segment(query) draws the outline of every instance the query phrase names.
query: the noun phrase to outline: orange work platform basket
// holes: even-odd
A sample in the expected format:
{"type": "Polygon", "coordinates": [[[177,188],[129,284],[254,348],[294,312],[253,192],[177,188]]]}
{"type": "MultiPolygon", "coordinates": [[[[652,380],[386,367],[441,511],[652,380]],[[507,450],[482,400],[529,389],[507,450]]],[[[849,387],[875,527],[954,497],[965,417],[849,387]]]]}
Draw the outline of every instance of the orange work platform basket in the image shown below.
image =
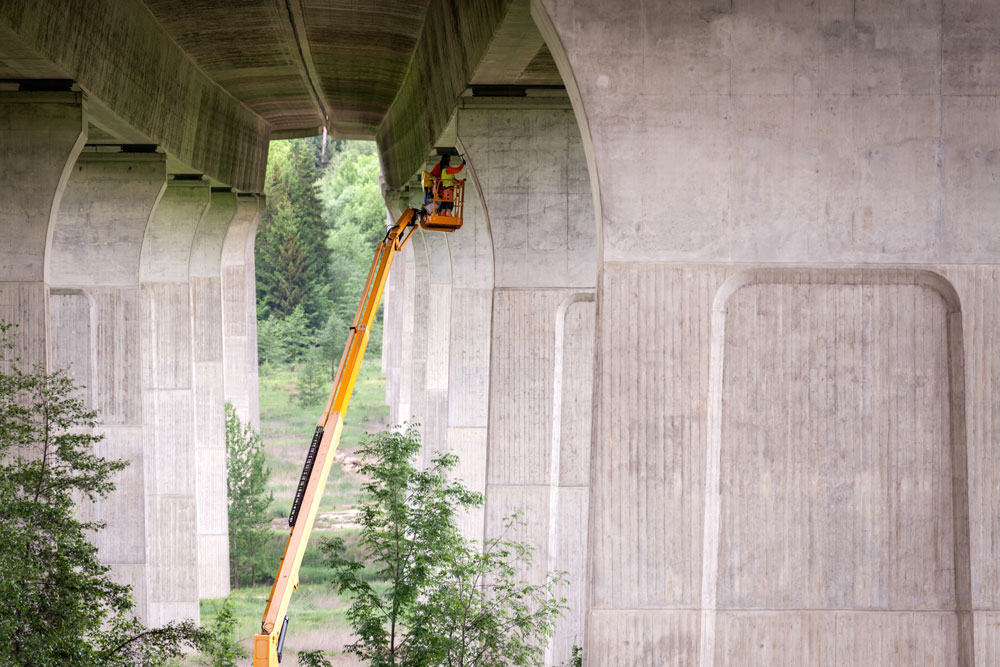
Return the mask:
{"type": "Polygon", "coordinates": [[[423,185],[425,192],[431,195],[425,199],[424,215],[420,219],[420,227],[427,230],[442,231],[453,231],[458,229],[462,226],[464,209],[464,180],[450,181],[454,184],[443,188],[440,179],[424,171],[423,178],[423,185]]]}

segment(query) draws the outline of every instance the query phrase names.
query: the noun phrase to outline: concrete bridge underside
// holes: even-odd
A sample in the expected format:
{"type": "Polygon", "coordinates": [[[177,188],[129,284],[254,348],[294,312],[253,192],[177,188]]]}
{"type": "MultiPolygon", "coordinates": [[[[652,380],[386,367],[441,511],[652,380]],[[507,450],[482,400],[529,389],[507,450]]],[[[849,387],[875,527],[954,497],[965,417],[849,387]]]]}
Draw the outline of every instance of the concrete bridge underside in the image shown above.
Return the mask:
{"type": "Polygon", "coordinates": [[[177,0],[0,0],[0,317],[20,324],[23,360],[70,367],[104,417],[107,453],[133,460],[113,498],[91,509],[109,522],[100,553],[135,590],[143,615],[152,623],[197,614],[197,599],[227,592],[222,402],[232,399],[246,418],[257,419],[253,243],[269,139],[318,133],[378,140],[391,210],[420,197],[412,181],[436,146],[454,146],[470,160],[466,225],[453,235],[418,234],[390,278],[383,361],[392,416],[421,421],[429,451],[447,447],[461,455],[463,479],[489,496],[484,512],[462,519],[471,537],[495,537],[505,514],[521,507],[537,557],[528,577],[566,569],[572,609],[549,646],[553,663],[583,644],[587,664],[620,666],[853,665],[990,667],[1000,663],[1000,388],[1000,171],[1000,10],[978,2],[520,0],[181,2],[177,0]]]}

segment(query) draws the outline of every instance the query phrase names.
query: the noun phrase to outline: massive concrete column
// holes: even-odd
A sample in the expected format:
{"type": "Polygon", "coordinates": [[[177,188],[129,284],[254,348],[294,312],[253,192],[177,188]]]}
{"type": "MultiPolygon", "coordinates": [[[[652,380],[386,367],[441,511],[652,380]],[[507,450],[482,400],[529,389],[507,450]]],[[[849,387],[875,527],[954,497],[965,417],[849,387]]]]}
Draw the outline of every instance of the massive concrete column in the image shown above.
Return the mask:
{"type": "Polygon", "coordinates": [[[264,206],[264,197],[257,195],[240,195],[237,199],[236,212],[226,233],[222,253],[222,291],[223,297],[225,398],[232,403],[241,420],[248,421],[255,429],[260,429],[256,307],[256,292],[254,258],[254,242],[259,218],[264,206]]]}
{"type": "MultiPolygon", "coordinates": [[[[448,342],[448,365],[447,436],[448,448],[460,457],[458,474],[468,488],[485,494],[490,385],[490,361],[492,333],[494,269],[493,248],[488,216],[471,164],[463,177],[467,180],[463,229],[445,236],[450,250],[451,296],[448,342]]],[[[465,536],[481,541],[484,533],[485,508],[459,519],[465,536]]]]}
{"type": "Polygon", "coordinates": [[[142,385],[146,469],[149,601],[149,621],[154,624],[185,618],[198,618],[199,580],[197,494],[198,472],[196,450],[194,371],[192,351],[192,307],[189,263],[195,236],[210,202],[209,182],[200,179],[184,180],[174,177],[169,183],[146,228],[141,251],[139,272],[141,300],[143,360],[142,385]]]}
{"type": "Polygon", "coordinates": [[[487,503],[484,527],[486,540],[503,535],[503,518],[520,509],[527,523],[519,537],[536,547],[530,579],[540,581],[547,569],[569,572],[571,612],[559,625],[548,653],[550,663],[567,660],[572,644],[582,644],[587,502],[596,261],[594,212],[580,136],[568,102],[469,99],[458,113],[457,136],[469,159],[471,176],[479,192],[492,241],[492,255],[474,251],[474,240],[462,244],[456,235],[454,257],[461,267],[458,272],[473,288],[462,293],[461,320],[453,324],[454,377],[466,376],[465,384],[475,386],[477,373],[469,373],[470,358],[488,361],[488,405],[461,404],[456,412],[455,436],[477,439],[479,432],[456,429],[481,429],[482,418],[487,416],[488,432],[485,455],[479,448],[477,460],[487,462],[485,473],[487,503]],[[491,300],[486,298],[487,280],[471,277],[491,258],[494,268],[491,300]],[[486,356],[469,340],[484,328],[492,333],[486,356]],[[482,311],[488,303],[493,311],[488,315],[482,311]]]}
{"type": "Polygon", "coordinates": [[[1000,145],[995,119],[1000,28],[995,11],[960,3],[853,4],[632,2],[537,0],[533,11],[575,99],[599,188],[601,257],[592,486],[587,662],[600,665],[759,666],[780,664],[986,667],[1000,661],[1000,524],[996,521],[1000,356],[997,338],[1000,242],[996,219],[998,178],[991,162],[1000,145]]]}
{"type": "Polygon", "coordinates": [[[98,450],[101,455],[130,461],[129,467],[116,478],[116,492],[91,509],[108,527],[96,536],[100,556],[120,582],[131,585],[138,614],[149,622],[159,617],[150,610],[160,594],[151,590],[150,563],[155,560],[164,530],[168,536],[172,522],[160,526],[152,525],[148,512],[152,504],[152,479],[158,467],[150,445],[147,449],[143,399],[143,302],[139,281],[139,259],[147,223],[166,183],[165,158],[162,154],[120,154],[82,152],[72,170],[49,235],[45,277],[51,288],[50,303],[49,345],[54,366],[73,361],[73,373],[88,386],[90,403],[100,411],[105,439],[98,450]]]}
{"type": "Polygon", "coordinates": [[[424,461],[426,465],[436,453],[448,450],[449,332],[451,319],[451,265],[446,234],[417,230],[411,240],[414,276],[413,307],[413,331],[410,362],[412,368],[410,411],[414,420],[420,422],[424,448],[424,461]]]}
{"type": "Polygon", "coordinates": [[[202,218],[195,235],[190,257],[190,282],[193,332],[193,388],[195,412],[195,445],[199,591],[199,598],[218,598],[229,594],[229,560],[228,543],[225,422],[224,410],[225,394],[223,351],[224,330],[222,309],[221,262],[223,245],[230,223],[236,214],[237,196],[230,190],[212,188],[210,208],[202,218]]]}
{"type": "Polygon", "coordinates": [[[65,92],[0,92],[0,240],[0,319],[18,325],[18,345],[16,352],[26,366],[46,362],[46,326],[47,298],[44,282],[44,270],[46,242],[51,219],[58,209],[67,178],[86,137],[83,100],[80,94],[65,92]]]}

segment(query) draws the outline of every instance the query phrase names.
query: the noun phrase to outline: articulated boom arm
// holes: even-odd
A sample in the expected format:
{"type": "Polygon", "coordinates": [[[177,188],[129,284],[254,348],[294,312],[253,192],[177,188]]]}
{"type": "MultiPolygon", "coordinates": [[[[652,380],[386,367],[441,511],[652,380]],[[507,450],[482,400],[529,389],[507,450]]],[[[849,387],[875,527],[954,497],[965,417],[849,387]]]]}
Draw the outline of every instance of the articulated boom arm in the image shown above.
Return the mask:
{"type": "Polygon", "coordinates": [[[419,222],[424,222],[422,213],[415,209],[407,209],[378,246],[367,279],[365,289],[354,318],[326,408],[317,425],[289,517],[291,530],[267,604],[262,621],[261,632],[254,637],[254,667],[276,667],[280,662],[287,622],[286,614],[293,590],[298,587],[298,573],[317,512],[320,497],[326,482],[341,435],[344,418],[368,343],[371,328],[377,312],[395,254],[405,246],[419,222]]]}

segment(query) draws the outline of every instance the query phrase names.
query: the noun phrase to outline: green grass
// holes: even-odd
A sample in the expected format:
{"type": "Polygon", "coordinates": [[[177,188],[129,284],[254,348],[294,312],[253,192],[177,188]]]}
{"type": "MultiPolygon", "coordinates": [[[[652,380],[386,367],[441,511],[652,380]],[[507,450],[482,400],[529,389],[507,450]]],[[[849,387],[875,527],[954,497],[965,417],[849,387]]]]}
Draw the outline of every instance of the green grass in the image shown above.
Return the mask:
{"type": "MultiPolygon", "coordinates": [[[[339,666],[360,664],[351,656],[343,654],[342,646],[351,641],[346,612],[350,602],[340,597],[328,584],[302,584],[293,597],[289,610],[289,628],[286,636],[284,664],[295,665],[294,655],[301,650],[324,650],[332,663],[339,666]]],[[[253,635],[259,631],[260,620],[270,589],[264,585],[251,588],[235,589],[231,594],[237,619],[236,636],[249,655],[253,635]]],[[[204,627],[211,627],[224,600],[204,600],[201,604],[201,621],[204,627]]]]}
{"type": "MultiPolygon", "coordinates": [[[[287,517],[300,476],[302,467],[318,419],[325,407],[326,397],[309,407],[302,407],[290,399],[296,390],[297,366],[268,370],[260,379],[261,434],[265,444],[268,465],[271,469],[271,488],[275,496],[272,509],[276,517],[287,517]]],[[[355,450],[366,432],[377,431],[385,426],[389,408],[384,404],[385,382],[378,368],[379,360],[366,358],[363,362],[349,407],[338,450],[349,454],[355,450]]],[[[360,491],[360,480],[355,476],[345,475],[336,464],[331,470],[319,510],[321,514],[345,510],[352,507],[360,491]]]]}
{"type": "MultiPolygon", "coordinates": [[[[290,619],[283,664],[294,665],[296,651],[322,649],[335,666],[360,665],[353,657],[342,655],[342,647],[352,640],[345,614],[350,602],[339,597],[329,583],[329,575],[319,547],[324,538],[340,535],[351,548],[356,543],[357,529],[338,525],[340,514],[353,508],[360,494],[361,478],[345,473],[334,463],[319,508],[319,514],[300,572],[300,586],[293,596],[288,615],[290,619]]],[[[262,369],[260,380],[261,431],[267,463],[271,470],[270,489],[275,493],[272,507],[275,528],[267,549],[276,571],[288,534],[286,521],[305,456],[319,417],[325,407],[326,397],[314,405],[303,407],[291,399],[296,392],[298,367],[262,369]]],[[[353,453],[366,432],[378,431],[385,427],[389,410],[385,403],[385,381],[379,370],[379,359],[365,358],[351,401],[338,450],[353,453]]],[[[258,631],[270,586],[257,586],[232,590],[238,622],[236,635],[249,652],[253,634],[258,631]]],[[[202,600],[201,617],[203,626],[211,627],[223,600],[202,600]]]]}

